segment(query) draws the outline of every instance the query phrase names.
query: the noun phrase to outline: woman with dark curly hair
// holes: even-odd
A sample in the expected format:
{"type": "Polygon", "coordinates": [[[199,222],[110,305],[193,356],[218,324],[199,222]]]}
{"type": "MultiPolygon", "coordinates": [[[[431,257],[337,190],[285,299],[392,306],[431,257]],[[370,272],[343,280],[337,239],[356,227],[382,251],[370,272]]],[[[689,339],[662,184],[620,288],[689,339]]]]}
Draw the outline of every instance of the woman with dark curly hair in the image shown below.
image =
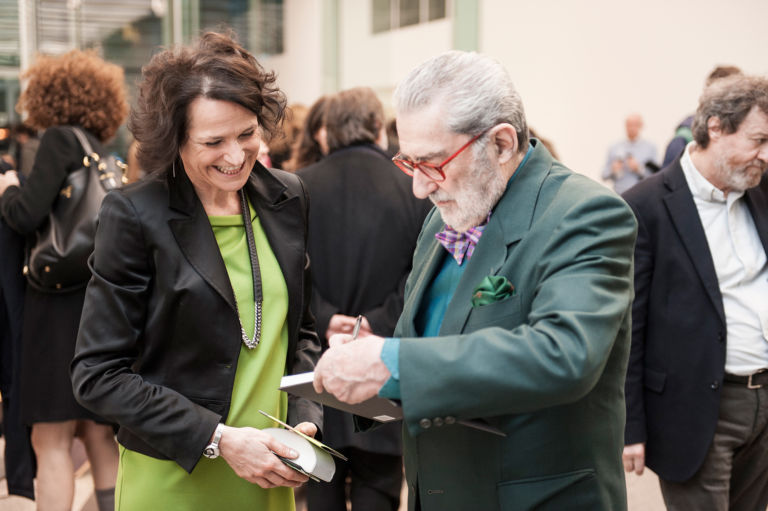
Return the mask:
{"type": "MultiPolygon", "coordinates": [[[[74,490],[74,473],[70,454],[74,434],[82,435],[90,462],[100,509],[109,509],[113,500],[118,454],[112,426],[77,403],[73,396],[69,374],[69,364],[73,355],[85,292],[85,282],[82,288],[66,293],[45,293],[28,286],[24,308],[20,397],[22,420],[32,426],[31,438],[37,461],[37,498],[39,509],[71,509],[74,490]]],[[[23,76],[30,81],[18,100],[17,110],[28,113],[27,123],[37,129],[45,129],[31,172],[23,187],[19,187],[17,176],[6,172],[0,179],[0,211],[7,224],[22,235],[29,235],[44,223],[69,173],[83,167],[84,150],[70,126],[80,126],[95,150],[103,154],[102,143],[112,137],[128,113],[123,70],[90,52],[72,51],[59,57],[39,57],[23,76]]]]}
{"type": "Polygon", "coordinates": [[[143,79],[129,125],[138,144],[138,160],[148,177],[106,195],[101,211],[92,268],[72,371],[75,395],[84,406],[119,424],[120,463],[116,491],[118,510],[173,509],[294,509],[293,489],[308,480],[277,457],[296,458],[296,453],[261,429],[277,426],[259,410],[291,423],[308,435],[314,435],[323,418],[320,406],[307,400],[291,398],[277,389],[282,375],[313,370],[320,350],[309,305],[312,291],[306,247],[307,196],[300,180],[292,174],[263,167],[256,159],[263,139],[276,133],[285,108],[285,97],[275,85],[275,74],[265,72],[254,57],[227,35],[209,32],[194,46],[161,51],[143,69],[143,79]]]}

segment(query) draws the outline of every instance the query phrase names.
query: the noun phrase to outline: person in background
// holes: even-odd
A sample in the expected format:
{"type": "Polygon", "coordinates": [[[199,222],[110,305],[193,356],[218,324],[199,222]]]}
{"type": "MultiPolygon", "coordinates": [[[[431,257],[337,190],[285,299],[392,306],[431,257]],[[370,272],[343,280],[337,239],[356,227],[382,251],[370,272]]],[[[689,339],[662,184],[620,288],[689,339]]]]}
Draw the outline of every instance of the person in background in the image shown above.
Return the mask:
{"type": "Polygon", "coordinates": [[[622,390],[629,347],[633,249],[637,226],[629,206],[613,192],[555,161],[543,145],[529,137],[522,101],[506,71],[496,60],[474,53],[454,51],[436,56],[411,71],[393,94],[401,149],[393,161],[412,178],[412,193],[435,204],[420,233],[405,291],[404,308],[392,337],[335,335],[316,367],[314,385],[351,404],[376,395],[402,401],[404,458],[410,510],[434,511],[534,509],[622,511],[627,505],[621,457],[625,408],[622,390]]]}
{"type": "Polygon", "coordinates": [[[658,167],[656,161],[657,154],[656,147],[650,142],[639,137],[644,123],[640,114],[631,114],[625,119],[626,139],[613,144],[609,149],[605,166],[602,173],[602,178],[613,182],[613,188],[618,193],[622,193],[646,177],[650,176],[658,167]]]}
{"type": "MultiPolygon", "coordinates": [[[[35,466],[34,452],[31,446],[29,428],[23,423],[20,413],[20,371],[22,340],[22,329],[25,280],[21,270],[24,259],[24,238],[7,226],[0,215],[0,391],[2,395],[2,434],[5,440],[4,453],[5,477],[9,494],[34,499],[34,488],[35,466]]],[[[11,166],[0,159],[0,173],[14,172],[11,166]]]]}
{"type": "MultiPolygon", "coordinates": [[[[690,115],[680,122],[675,131],[675,135],[666,148],[661,168],[666,167],[680,156],[687,144],[693,140],[692,126],[694,115],[690,115]]],[[[707,77],[705,83],[705,87],[707,87],[717,80],[723,78],[737,74],[742,74],[739,67],[729,66],[718,66],[713,69],[707,77]]]]}
{"type": "Polygon", "coordinates": [[[322,96],[313,103],[308,112],[303,123],[301,132],[294,145],[291,158],[285,165],[286,170],[295,171],[305,167],[320,160],[324,155],[328,153],[328,148],[326,140],[326,129],[324,123],[324,109],[328,96],[322,96]]]}
{"type": "Polygon", "coordinates": [[[137,155],[138,151],[138,144],[134,139],[129,146],[126,161],[126,167],[124,178],[126,184],[134,183],[145,176],[146,172],[140,166],[137,155]]]}
{"type": "Polygon", "coordinates": [[[37,131],[26,123],[22,123],[13,127],[12,131],[12,135],[14,142],[14,158],[18,169],[23,176],[27,177],[31,172],[37,150],[40,142],[37,131]]]}
{"type": "Polygon", "coordinates": [[[635,254],[635,297],[632,313],[632,347],[626,380],[627,412],[624,455],[625,470],[641,474],[646,464],[659,476],[662,494],[668,510],[756,511],[768,507],[768,284],[768,122],[768,78],[736,75],[717,81],[703,91],[693,123],[694,140],[670,166],[623,194],[641,224],[635,254]]]}
{"type": "Polygon", "coordinates": [[[273,168],[285,169],[286,165],[292,154],[292,149],[301,135],[303,125],[309,109],[305,106],[301,104],[293,104],[288,107],[286,114],[286,118],[279,134],[272,139],[269,144],[269,154],[273,168]]]}
{"type": "MultiPolygon", "coordinates": [[[[37,461],[37,501],[40,509],[71,509],[74,490],[74,469],[70,453],[74,435],[82,436],[91,466],[99,509],[104,510],[114,508],[114,489],[118,457],[113,428],[104,418],[80,406],[73,396],[68,368],[73,355],[85,292],[85,281],[82,288],[60,293],[45,292],[30,285],[26,290],[22,331],[22,349],[20,402],[23,421],[32,427],[31,438],[37,461]]],[[[106,62],[93,52],[72,51],[59,57],[39,57],[23,76],[30,81],[18,100],[17,109],[28,114],[27,123],[36,129],[45,130],[31,171],[22,188],[11,173],[4,174],[0,181],[0,212],[8,225],[22,235],[29,236],[45,222],[69,173],[83,167],[84,149],[69,126],[80,125],[95,151],[104,154],[102,144],[113,137],[128,113],[123,71],[120,67],[106,62]]]]}
{"type": "MultiPolygon", "coordinates": [[[[312,205],[310,217],[309,252],[313,265],[313,295],[312,308],[317,320],[318,331],[325,343],[333,334],[351,332],[357,315],[363,315],[361,335],[391,336],[403,306],[403,292],[420,228],[431,206],[428,201],[416,199],[410,192],[411,181],[393,163],[385,151],[387,140],[382,104],[370,88],[360,87],[339,92],[325,101],[325,122],[329,154],[321,160],[296,172],[306,183],[312,205]]],[[[353,511],[398,511],[402,480],[402,450],[399,424],[391,423],[371,433],[355,433],[351,414],[325,407],[325,443],[347,455],[348,463],[337,461],[337,470],[330,484],[310,482],[307,490],[309,511],[345,511],[347,507],[347,477],[350,477],[349,495],[353,511]]]]}
{"type": "Polygon", "coordinates": [[[101,211],[92,268],[72,370],[72,383],[77,399],[88,408],[119,424],[120,462],[116,495],[120,510],[174,509],[293,510],[293,489],[309,478],[287,466],[278,456],[294,459],[298,454],[262,430],[276,425],[260,409],[313,437],[322,423],[322,407],[305,399],[290,398],[278,389],[282,375],[312,370],[321,350],[310,309],[311,285],[306,245],[308,199],[297,176],[266,168],[256,161],[263,137],[276,133],[285,108],[285,96],[276,86],[274,73],[266,72],[253,56],[229,35],[207,31],[194,46],[171,49],[156,54],[145,67],[129,127],[139,147],[138,160],[149,176],[134,184],[106,195],[101,211]]]}

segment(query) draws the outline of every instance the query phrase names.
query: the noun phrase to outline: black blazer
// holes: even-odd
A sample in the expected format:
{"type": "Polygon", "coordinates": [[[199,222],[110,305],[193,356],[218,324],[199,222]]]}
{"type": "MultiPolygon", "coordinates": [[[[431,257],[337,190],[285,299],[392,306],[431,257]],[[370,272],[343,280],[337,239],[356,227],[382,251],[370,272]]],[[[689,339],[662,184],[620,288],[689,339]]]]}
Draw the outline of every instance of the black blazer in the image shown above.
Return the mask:
{"type": "MultiPolygon", "coordinates": [[[[661,172],[642,181],[622,195],[637,215],[639,230],[635,253],[635,298],[632,311],[633,327],[631,352],[626,382],[627,419],[625,444],[646,442],[646,464],[664,480],[679,482],[689,479],[700,467],[713,438],[718,417],[726,354],[726,326],[722,300],[713,261],[699,215],[678,158],[661,172]]],[[[747,191],[745,198],[763,245],[768,253],[768,176],[764,175],[759,185],[747,191]]]]}
{"type": "MultiPolygon", "coordinates": [[[[422,224],[432,205],[428,200],[419,200],[411,193],[412,180],[397,168],[382,150],[370,143],[341,148],[297,173],[305,182],[313,205],[310,217],[309,250],[313,265],[313,288],[312,309],[316,317],[319,336],[323,339],[332,315],[338,313],[354,316],[361,314],[367,318],[375,335],[391,336],[402,310],[405,281],[410,271],[413,254],[422,224]]],[[[402,451],[400,436],[401,424],[388,424],[371,434],[355,434],[351,415],[332,409],[325,409],[325,440],[335,448],[354,447],[370,452],[400,456],[402,451]]]]}
{"type": "MultiPolygon", "coordinates": [[[[162,459],[172,459],[189,472],[194,468],[216,425],[227,417],[241,342],[240,330],[233,290],[206,213],[187,176],[181,171],[175,179],[169,174],[154,174],[132,186],[111,192],[103,202],[94,253],[89,262],[93,275],[87,290],[75,356],[71,366],[74,394],[82,405],[120,425],[118,441],[127,448],[162,459]]],[[[311,280],[306,249],[308,202],[301,181],[289,173],[267,169],[256,163],[246,187],[284,275],[289,295],[288,324],[289,344],[286,365],[288,373],[311,371],[321,351],[310,310],[311,280]]],[[[322,414],[320,406],[307,400],[289,399],[289,423],[306,420],[321,426],[322,414]]]]}
{"type": "Polygon", "coordinates": [[[296,173],[304,180],[313,205],[310,217],[309,252],[315,269],[313,276],[314,293],[312,307],[316,317],[319,336],[323,339],[331,316],[337,313],[366,316],[377,335],[391,336],[403,307],[403,295],[405,280],[410,270],[413,253],[422,224],[432,205],[429,201],[416,199],[411,192],[411,179],[398,169],[384,152],[373,144],[363,144],[340,149],[296,173]]]}

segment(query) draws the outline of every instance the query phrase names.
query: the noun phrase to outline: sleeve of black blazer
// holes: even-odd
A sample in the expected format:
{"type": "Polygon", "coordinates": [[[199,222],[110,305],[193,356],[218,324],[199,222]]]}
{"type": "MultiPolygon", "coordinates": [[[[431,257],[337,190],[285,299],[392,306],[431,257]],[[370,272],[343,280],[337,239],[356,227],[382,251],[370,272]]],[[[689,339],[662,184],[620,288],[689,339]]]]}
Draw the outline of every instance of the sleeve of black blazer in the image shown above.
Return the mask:
{"type": "Polygon", "coordinates": [[[44,131],[32,170],[23,187],[9,187],[0,199],[0,211],[7,224],[19,234],[26,235],[35,231],[45,220],[68,174],[82,165],[83,151],[71,129],[64,127],[52,127],[44,131]]]}
{"type": "Polygon", "coordinates": [[[646,442],[646,428],[644,398],[644,368],[646,323],[651,282],[654,266],[652,240],[647,224],[647,220],[640,211],[638,205],[629,202],[638,221],[638,235],[635,247],[634,272],[635,295],[632,307],[632,328],[631,345],[625,387],[627,414],[625,430],[625,441],[626,445],[646,442]]]}
{"type": "Polygon", "coordinates": [[[129,199],[119,190],[108,194],[102,203],[95,243],[97,248],[89,260],[92,273],[80,325],[75,358],[72,363],[72,379],[74,394],[82,405],[129,430],[159,452],[189,471],[195,466],[221,417],[170,388],[147,381],[132,370],[138,354],[146,318],[154,271],[138,215],[129,199]],[[105,317],[109,317],[108,330],[104,326],[105,317]]]}
{"type": "MultiPolygon", "coordinates": [[[[321,353],[320,343],[316,329],[315,320],[310,307],[313,289],[309,256],[306,250],[308,235],[308,221],[310,202],[309,195],[300,178],[294,174],[284,173],[287,179],[296,180],[300,187],[299,196],[302,202],[302,206],[304,226],[304,242],[305,252],[304,256],[303,287],[301,322],[299,326],[297,346],[294,355],[293,361],[290,367],[290,373],[295,374],[313,371],[321,353]]],[[[289,424],[295,425],[301,422],[312,422],[319,428],[316,437],[322,439],[323,412],[320,404],[304,398],[300,398],[289,394],[287,419],[289,424]]]]}

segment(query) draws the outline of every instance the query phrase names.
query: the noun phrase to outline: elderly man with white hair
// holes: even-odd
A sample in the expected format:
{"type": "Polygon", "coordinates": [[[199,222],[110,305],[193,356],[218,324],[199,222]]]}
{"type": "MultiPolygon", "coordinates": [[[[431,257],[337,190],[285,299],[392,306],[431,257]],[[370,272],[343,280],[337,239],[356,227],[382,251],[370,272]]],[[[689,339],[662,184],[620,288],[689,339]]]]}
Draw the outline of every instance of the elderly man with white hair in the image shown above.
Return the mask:
{"type": "Polygon", "coordinates": [[[405,294],[405,306],[392,339],[365,335],[354,341],[342,333],[331,338],[331,347],[316,366],[315,385],[352,404],[377,395],[401,401],[404,415],[404,454],[409,493],[409,510],[521,510],[525,509],[616,510],[627,509],[621,457],[625,411],[623,385],[629,347],[633,249],[637,226],[629,206],[607,188],[565,168],[536,139],[530,139],[521,99],[500,63],[479,54],[453,51],[437,56],[414,69],[394,93],[401,152],[393,161],[412,178],[414,195],[429,198],[435,205],[422,228],[405,294]]]}

